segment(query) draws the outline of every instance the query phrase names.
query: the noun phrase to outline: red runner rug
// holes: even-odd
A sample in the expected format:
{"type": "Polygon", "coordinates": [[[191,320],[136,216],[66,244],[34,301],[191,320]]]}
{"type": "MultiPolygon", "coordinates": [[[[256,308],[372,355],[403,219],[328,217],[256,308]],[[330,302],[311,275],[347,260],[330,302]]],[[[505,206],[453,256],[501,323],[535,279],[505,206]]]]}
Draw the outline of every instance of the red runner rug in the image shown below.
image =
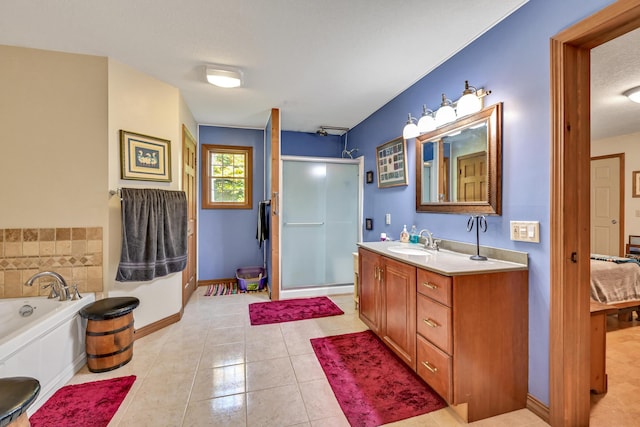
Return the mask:
{"type": "Polygon", "coordinates": [[[286,322],[307,319],[325,317],[344,314],[344,312],[332,301],[327,297],[323,296],[321,297],[305,298],[255,303],[249,304],[249,313],[251,325],[259,325],[286,322]]]}
{"type": "Polygon", "coordinates": [[[32,427],[106,427],[124,399],[137,377],[132,375],[124,377],[66,386],[56,391],[47,402],[32,415],[29,420],[32,427]]]}
{"type": "Polygon", "coordinates": [[[362,332],[312,339],[311,344],[338,401],[351,426],[364,427],[373,427],[424,414],[447,406],[446,402],[388,349],[375,334],[369,330],[362,332]]]}

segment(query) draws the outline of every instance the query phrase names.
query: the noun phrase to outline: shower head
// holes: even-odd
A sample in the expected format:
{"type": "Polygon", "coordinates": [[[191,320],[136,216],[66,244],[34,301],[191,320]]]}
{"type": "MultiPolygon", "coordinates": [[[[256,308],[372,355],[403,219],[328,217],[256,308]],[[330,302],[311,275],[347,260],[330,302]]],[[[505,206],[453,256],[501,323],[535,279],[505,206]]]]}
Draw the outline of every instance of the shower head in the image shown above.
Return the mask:
{"type": "Polygon", "coordinates": [[[317,134],[321,136],[327,136],[328,134],[328,133],[325,129],[321,127],[321,128],[316,131],[316,135],[317,134]]]}
{"type": "Polygon", "coordinates": [[[332,131],[331,135],[340,135],[340,136],[347,132],[350,128],[342,127],[330,126],[322,125],[324,126],[320,126],[316,133],[317,134],[322,136],[326,136],[330,134],[328,131],[332,131]]]}

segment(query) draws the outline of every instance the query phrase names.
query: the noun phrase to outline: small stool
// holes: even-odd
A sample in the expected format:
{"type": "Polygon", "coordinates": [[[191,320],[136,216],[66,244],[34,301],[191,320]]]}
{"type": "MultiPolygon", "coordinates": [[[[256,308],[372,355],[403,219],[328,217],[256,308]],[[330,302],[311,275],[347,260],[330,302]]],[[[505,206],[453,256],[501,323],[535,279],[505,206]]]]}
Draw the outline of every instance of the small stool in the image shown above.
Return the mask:
{"type": "Polygon", "coordinates": [[[10,426],[13,427],[26,427],[30,426],[26,411],[30,405],[34,402],[40,390],[40,385],[39,381],[33,378],[25,377],[0,378],[0,427],[10,426]]]}
{"type": "Polygon", "coordinates": [[[134,320],[132,311],[139,305],[139,299],[134,297],[113,297],[99,300],[84,307],[79,312],[82,317],[88,319],[86,333],[86,346],[87,364],[89,371],[97,373],[116,369],[128,363],[132,358],[133,354],[134,320]]]}

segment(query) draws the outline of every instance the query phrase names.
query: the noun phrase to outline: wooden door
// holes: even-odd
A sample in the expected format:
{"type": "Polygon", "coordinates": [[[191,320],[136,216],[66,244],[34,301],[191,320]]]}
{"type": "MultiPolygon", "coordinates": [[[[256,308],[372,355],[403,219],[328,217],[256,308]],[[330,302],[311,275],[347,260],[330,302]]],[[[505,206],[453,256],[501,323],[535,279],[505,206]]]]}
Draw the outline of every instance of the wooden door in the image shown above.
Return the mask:
{"type": "Polygon", "coordinates": [[[487,156],[486,152],[475,153],[458,157],[457,201],[462,202],[466,202],[487,201],[487,156]]]}
{"type": "Polygon", "coordinates": [[[623,255],[622,243],[624,240],[622,236],[623,229],[624,195],[623,197],[624,178],[622,172],[624,168],[624,154],[598,157],[591,160],[591,210],[591,253],[619,256],[623,255]]]}
{"type": "Polygon", "coordinates": [[[196,223],[197,195],[197,156],[196,158],[197,149],[195,140],[187,128],[183,124],[182,129],[183,151],[183,168],[182,187],[186,194],[188,207],[188,225],[187,230],[188,256],[187,265],[182,274],[182,283],[183,287],[182,296],[182,303],[183,309],[196,288],[197,284],[196,274],[197,268],[197,246],[196,223]]]}
{"type": "Polygon", "coordinates": [[[273,108],[271,112],[270,120],[267,126],[266,145],[270,154],[265,160],[265,167],[271,172],[267,174],[267,188],[269,192],[271,201],[271,218],[269,232],[269,243],[270,259],[268,267],[269,280],[268,278],[270,296],[271,300],[278,300],[280,287],[280,218],[279,214],[280,206],[280,162],[281,158],[280,145],[280,110],[273,108]]]}
{"type": "Polygon", "coordinates": [[[381,284],[382,306],[382,339],[404,362],[414,370],[416,370],[416,268],[407,264],[384,258],[384,263],[381,284]]]}
{"type": "Polygon", "coordinates": [[[377,335],[380,331],[380,319],[381,315],[380,304],[380,256],[365,250],[359,249],[358,261],[359,265],[359,315],[361,320],[377,335]]]}

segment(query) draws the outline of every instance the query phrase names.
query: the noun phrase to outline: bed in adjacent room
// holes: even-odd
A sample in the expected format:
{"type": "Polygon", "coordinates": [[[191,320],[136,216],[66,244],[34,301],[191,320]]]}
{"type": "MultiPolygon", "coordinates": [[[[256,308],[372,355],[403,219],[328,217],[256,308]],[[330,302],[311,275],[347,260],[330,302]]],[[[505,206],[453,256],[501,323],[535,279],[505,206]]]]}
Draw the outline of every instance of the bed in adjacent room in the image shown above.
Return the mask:
{"type": "Polygon", "coordinates": [[[626,309],[627,320],[631,320],[631,311],[635,310],[640,317],[640,262],[632,258],[625,258],[605,255],[591,254],[591,299],[597,302],[613,306],[619,309],[626,309]]]}

